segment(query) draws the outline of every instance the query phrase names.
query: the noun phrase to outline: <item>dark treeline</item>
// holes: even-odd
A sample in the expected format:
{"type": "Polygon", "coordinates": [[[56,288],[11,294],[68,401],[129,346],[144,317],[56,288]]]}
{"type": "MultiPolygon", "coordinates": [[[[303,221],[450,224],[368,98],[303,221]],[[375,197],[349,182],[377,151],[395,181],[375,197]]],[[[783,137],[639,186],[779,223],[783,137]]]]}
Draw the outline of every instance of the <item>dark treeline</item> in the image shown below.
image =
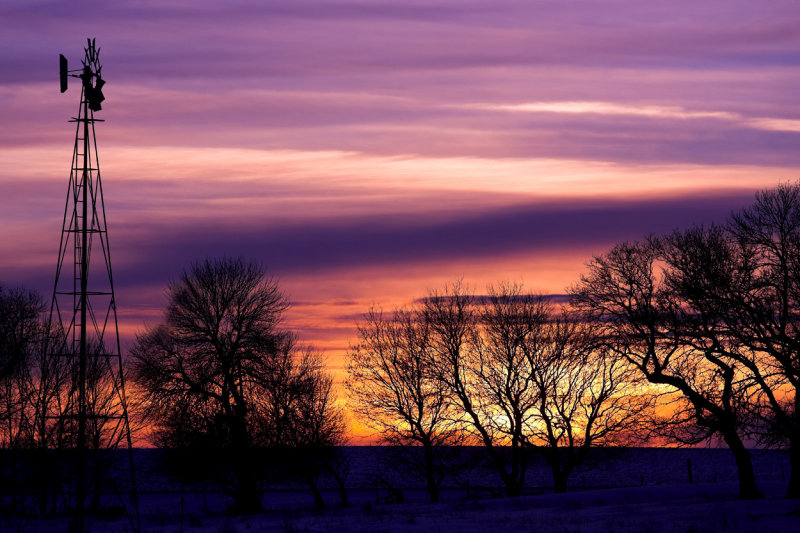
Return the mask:
{"type": "Polygon", "coordinates": [[[423,300],[417,307],[386,314],[373,309],[359,327],[360,340],[349,355],[347,388],[353,402],[353,410],[389,444],[418,444],[425,450],[422,467],[432,502],[438,499],[443,447],[464,443],[484,445],[489,464],[498,472],[507,496],[521,495],[530,454],[538,454],[550,467],[556,492],[565,492],[569,475],[589,459],[591,447],[632,443],[650,424],[653,400],[632,368],[610,354],[604,338],[597,335],[593,324],[581,321],[554,306],[546,297],[525,294],[520,285],[502,285],[490,289],[490,298],[476,298],[460,283],[455,283],[423,300]]]}
{"type": "Polygon", "coordinates": [[[207,452],[206,461],[222,488],[234,498],[233,512],[253,512],[261,509],[261,496],[270,458],[279,457],[283,467],[301,476],[309,484],[319,507],[324,504],[316,482],[325,469],[337,474],[336,448],[345,441],[342,414],[334,403],[331,378],[325,371],[321,357],[313,350],[299,346],[294,335],[281,327],[282,315],[288,304],[274,279],[267,277],[261,267],[238,260],[205,261],[196,263],[168,288],[165,321],[138,336],[130,355],[131,375],[142,406],[140,413],[151,426],[155,443],[162,447],[207,452]]]}
{"type": "MultiPolygon", "coordinates": [[[[168,287],[164,321],[139,335],[127,359],[128,407],[133,428],[157,446],[172,449],[170,470],[189,477],[212,477],[233,500],[232,513],[259,511],[264,488],[268,481],[299,476],[313,492],[318,506],[324,505],[318,486],[321,475],[328,475],[343,487],[347,468],[337,451],[344,441],[344,422],[332,392],[332,381],[318,352],[298,344],[294,335],[280,326],[288,301],[262,267],[235,259],[198,261],[168,287]]],[[[40,297],[28,290],[0,288],[0,445],[13,451],[42,449],[41,457],[18,453],[33,460],[18,461],[12,456],[6,481],[11,511],[32,511],[21,494],[32,495],[37,513],[57,512],[63,504],[64,477],[71,475],[65,465],[48,465],[44,459],[65,462],[70,453],[58,455],[51,452],[76,448],[70,419],[57,416],[68,411],[62,400],[70,395],[53,382],[60,379],[73,384],[78,375],[74,365],[55,370],[51,362],[70,360],[44,356],[54,350],[46,344],[63,336],[47,333],[40,297]],[[36,465],[34,475],[25,470],[36,465]]],[[[92,450],[111,450],[117,445],[102,436],[120,434],[100,414],[112,388],[101,369],[93,373],[90,364],[88,408],[93,423],[87,445],[92,450]]],[[[106,475],[97,464],[92,494],[96,504],[106,475]]],[[[346,492],[341,491],[342,503],[346,504],[346,492]]]]}
{"type": "MultiPolygon", "coordinates": [[[[387,444],[412,447],[405,464],[424,480],[431,501],[438,501],[442,480],[463,466],[447,451],[458,445],[479,445],[509,497],[520,495],[532,456],[543,460],[550,468],[555,492],[566,491],[571,473],[599,457],[591,449],[647,443],[689,445],[717,441],[729,448],[736,465],[742,498],[760,496],[748,446],[788,447],[792,471],[786,496],[800,499],[800,427],[796,392],[800,375],[800,184],[788,184],[758,193],[755,202],[721,225],[693,228],[619,244],[589,261],[586,273],[570,288],[568,301],[529,294],[518,284],[500,283],[481,296],[459,281],[433,291],[407,308],[386,312],[372,308],[361,321],[346,364],[349,408],[387,444]]],[[[163,321],[138,335],[124,368],[132,428],[155,445],[172,450],[170,471],[212,479],[233,499],[232,512],[258,512],[266,485],[291,476],[306,483],[319,507],[324,506],[319,482],[324,476],[338,484],[342,504],[347,505],[347,464],[338,450],[345,442],[345,423],[321,356],[282,325],[288,300],[261,266],[238,259],[196,261],[168,287],[163,321]]],[[[65,335],[46,323],[41,297],[27,289],[0,287],[0,445],[11,453],[4,476],[10,511],[47,513],[57,510],[61,451],[76,448],[75,426],[59,414],[69,412],[63,391],[75,386],[76,371],[67,358],[50,358],[65,335]]],[[[88,368],[88,410],[102,414],[110,387],[102,368],[88,368]]],[[[89,449],[114,449],[119,435],[98,416],[87,430],[89,449]]],[[[95,496],[102,490],[101,460],[94,460],[95,496]]]]}
{"type": "Polygon", "coordinates": [[[735,214],[723,225],[695,228],[618,244],[588,263],[588,271],[569,291],[569,302],[558,306],[546,297],[526,294],[521,286],[502,284],[477,298],[459,282],[430,293],[411,308],[386,313],[372,309],[359,326],[359,340],[349,355],[347,387],[356,413],[389,444],[419,444],[426,452],[421,466],[433,502],[442,478],[436,457],[441,446],[464,442],[483,445],[509,496],[521,493],[528,454],[538,454],[551,466],[555,491],[566,491],[568,475],[585,461],[592,446],[628,445],[643,441],[690,446],[717,439],[731,450],[738,473],[741,498],[760,497],[747,445],[788,446],[792,471],[786,496],[800,499],[800,427],[796,391],[800,377],[800,184],[787,184],[758,193],[753,205],[735,214]]]}
{"type": "Polygon", "coordinates": [[[800,368],[800,185],[792,184],[757,193],[755,204],[731,216],[725,225],[693,228],[636,242],[620,244],[589,264],[589,272],[573,290],[573,304],[593,321],[606,339],[612,355],[634,368],[651,383],[674,392],[678,398],[669,433],[676,441],[694,443],[714,436],[724,442],[732,452],[738,469],[741,497],[758,497],[750,456],[745,446],[745,438],[757,439],[763,443],[788,445],[790,452],[791,473],[787,496],[800,499],[800,440],[796,392],[800,368]]]}

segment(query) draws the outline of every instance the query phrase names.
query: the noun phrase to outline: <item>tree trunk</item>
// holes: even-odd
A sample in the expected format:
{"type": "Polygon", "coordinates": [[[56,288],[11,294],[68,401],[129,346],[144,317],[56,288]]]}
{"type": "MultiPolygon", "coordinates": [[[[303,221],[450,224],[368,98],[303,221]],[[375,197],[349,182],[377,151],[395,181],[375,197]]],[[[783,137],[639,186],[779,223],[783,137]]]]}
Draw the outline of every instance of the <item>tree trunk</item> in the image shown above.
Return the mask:
{"type": "Polygon", "coordinates": [[[325,508],[325,503],[318,485],[315,479],[309,479],[308,482],[313,495],[316,509],[321,510],[325,508]]]}
{"type": "Polygon", "coordinates": [[[553,477],[554,485],[554,493],[567,493],[567,485],[568,473],[564,470],[561,469],[560,465],[556,463],[557,464],[551,464],[551,468],[553,477]]]}
{"type": "Polygon", "coordinates": [[[10,509],[13,514],[21,510],[22,509],[17,507],[20,505],[19,499],[19,490],[18,492],[19,485],[18,459],[16,456],[16,446],[12,446],[10,449],[11,473],[11,478],[8,484],[10,489],[11,495],[10,509]]]}
{"type": "Polygon", "coordinates": [[[340,498],[340,503],[342,507],[349,507],[348,494],[346,488],[344,484],[337,481],[338,486],[338,490],[340,498]]]}
{"type": "Polygon", "coordinates": [[[345,477],[346,476],[337,471],[334,465],[329,462],[326,464],[326,468],[330,474],[334,479],[337,485],[340,499],[340,503],[342,507],[348,507],[349,503],[345,477]]]}
{"type": "Polygon", "coordinates": [[[800,435],[798,430],[793,429],[790,441],[790,448],[789,452],[790,456],[790,474],[789,483],[786,495],[787,499],[800,499],[800,435]]]}
{"type": "Polygon", "coordinates": [[[521,489],[519,486],[519,484],[509,479],[506,481],[505,486],[506,496],[511,497],[519,497],[521,494],[521,489]]]}
{"type": "Polygon", "coordinates": [[[507,496],[513,497],[517,497],[521,495],[522,487],[524,478],[525,462],[524,452],[517,442],[512,442],[511,451],[511,465],[510,474],[504,478],[507,496]]]}
{"type": "Polygon", "coordinates": [[[517,473],[514,467],[511,468],[511,472],[506,471],[504,465],[495,463],[495,467],[503,483],[506,496],[511,497],[516,497],[520,496],[521,492],[520,484],[517,480],[517,473]]]}
{"type": "Polygon", "coordinates": [[[250,472],[245,473],[240,470],[237,476],[237,484],[236,491],[234,495],[234,503],[231,512],[234,514],[248,514],[257,512],[261,510],[260,496],[255,478],[250,472]]]}
{"type": "Polygon", "coordinates": [[[794,409],[792,416],[789,439],[790,451],[790,475],[789,484],[786,497],[790,499],[800,499],[800,395],[797,394],[797,389],[795,389],[794,409]]]}
{"type": "Polygon", "coordinates": [[[752,465],[751,456],[738,435],[734,432],[723,435],[726,443],[734,456],[737,468],[739,484],[739,496],[743,499],[756,499],[761,497],[761,493],[758,491],[752,465]]]}
{"type": "Polygon", "coordinates": [[[567,492],[567,484],[568,478],[574,467],[574,462],[571,450],[562,448],[557,446],[549,446],[538,450],[550,466],[553,479],[554,493],[563,493],[567,492]]]}
{"type": "Polygon", "coordinates": [[[234,454],[233,460],[235,465],[236,485],[234,496],[234,504],[231,510],[234,514],[247,514],[259,512],[261,509],[261,495],[258,484],[258,480],[256,472],[257,468],[253,463],[253,449],[238,449],[234,448],[228,452],[234,454]]]}
{"type": "Polygon", "coordinates": [[[99,433],[96,434],[92,444],[93,448],[90,453],[93,459],[94,473],[93,494],[88,508],[90,512],[98,512],[101,507],[101,501],[100,496],[103,486],[105,470],[102,463],[105,458],[103,458],[100,452],[100,446],[99,433]]]}
{"type": "Polygon", "coordinates": [[[506,496],[513,497],[519,496],[521,491],[519,487],[520,483],[517,482],[517,470],[513,461],[510,474],[506,469],[506,465],[504,461],[504,457],[500,456],[498,451],[490,444],[486,444],[487,449],[491,463],[500,477],[505,489],[506,496]]]}
{"type": "Polygon", "coordinates": [[[434,462],[433,449],[431,443],[425,443],[423,446],[424,452],[425,476],[430,499],[431,503],[437,503],[439,500],[439,489],[435,479],[434,462]]]}
{"type": "MultiPolygon", "coordinates": [[[[35,481],[38,486],[39,498],[39,516],[45,516],[47,509],[47,492],[46,479],[42,472],[45,462],[44,454],[47,451],[43,449],[36,449],[35,453],[42,454],[39,460],[35,460],[34,463],[35,481]]],[[[59,476],[56,471],[56,476],[59,476]]]]}
{"type": "Polygon", "coordinates": [[[505,488],[506,496],[511,497],[517,497],[521,495],[521,483],[519,482],[518,467],[516,464],[512,464],[510,474],[504,470],[501,471],[501,479],[503,480],[505,488]]]}
{"type": "Polygon", "coordinates": [[[247,407],[237,403],[233,408],[234,415],[230,419],[230,425],[232,440],[232,445],[229,451],[231,453],[237,482],[233,512],[237,514],[247,514],[261,511],[261,494],[259,488],[255,451],[251,444],[250,435],[248,431],[246,418],[247,407]]]}

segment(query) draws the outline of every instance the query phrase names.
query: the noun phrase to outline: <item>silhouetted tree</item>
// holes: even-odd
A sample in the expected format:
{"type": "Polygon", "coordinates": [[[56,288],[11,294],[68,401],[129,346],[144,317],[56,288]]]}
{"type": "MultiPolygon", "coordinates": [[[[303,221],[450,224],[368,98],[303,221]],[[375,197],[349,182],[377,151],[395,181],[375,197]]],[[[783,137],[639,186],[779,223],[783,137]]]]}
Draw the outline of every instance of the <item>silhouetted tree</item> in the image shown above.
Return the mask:
{"type": "Polygon", "coordinates": [[[43,304],[38,293],[21,288],[11,289],[0,286],[0,449],[8,449],[9,453],[5,458],[8,462],[2,464],[9,469],[2,473],[4,492],[10,494],[9,509],[16,510],[21,502],[18,490],[23,481],[22,467],[18,450],[33,448],[36,436],[36,394],[37,390],[36,369],[42,344],[44,329],[41,319],[43,304]]]}
{"type": "Polygon", "coordinates": [[[276,282],[267,276],[261,267],[235,259],[197,261],[168,287],[165,322],[138,336],[132,352],[133,377],[143,392],[157,443],[169,447],[192,447],[222,451],[221,458],[229,462],[229,476],[219,480],[234,498],[234,512],[251,512],[260,509],[261,492],[258,448],[286,444],[299,421],[298,412],[308,408],[309,395],[319,398],[320,384],[311,387],[308,380],[320,379],[321,373],[308,370],[319,367],[297,349],[294,336],[279,327],[287,303],[276,282]]]}
{"type": "Polygon", "coordinates": [[[772,443],[776,437],[789,443],[792,469],[788,491],[788,497],[800,498],[800,425],[796,416],[798,404],[797,388],[800,383],[800,184],[786,184],[758,193],[753,205],[734,214],[726,227],[696,228],[665,237],[665,257],[670,266],[669,284],[680,297],[695,327],[697,342],[713,345],[720,354],[745,373],[751,387],[747,389],[745,404],[756,422],[752,429],[757,434],[766,427],[772,434],[760,436],[772,443]]]}
{"type": "MultiPolygon", "coordinates": [[[[77,358],[69,357],[73,349],[61,323],[50,324],[46,319],[43,302],[37,293],[21,288],[10,290],[0,287],[0,408],[0,448],[10,448],[10,478],[5,480],[16,487],[23,484],[33,496],[41,514],[56,510],[63,505],[63,481],[75,479],[75,456],[67,451],[77,445],[78,422],[74,414],[80,375],[77,358]],[[22,454],[16,452],[22,449],[28,450],[22,454]]],[[[121,429],[121,409],[119,384],[112,383],[112,372],[102,346],[90,345],[85,370],[85,402],[88,415],[86,422],[86,446],[92,452],[84,457],[94,488],[89,508],[99,509],[101,491],[107,488],[114,450],[125,434],[121,429]]],[[[11,508],[17,508],[23,501],[12,496],[11,508]]]]}
{"type": "MultiPolygon", "coordinates": [[[[62,471],[54,460],[52,450],[67,448],[72,442],[70,425],[58,417],[68,407],[61,393],[72,378],[66,358],[45,358],[48,348],[63,352],[63,339],[55,326],[50,332],[43,315],[44,306],[40,296],[36,292],[22,288],[11,289],[0,287],[0,448],[10,449],[9,461],[10,475],[4,479],[15,489],[22,484],[39,489],[37,494],[40,513],[45,514],[49,502],[54,510],[57,505],[57,491],[62,471]],[[29,450],[22,456],[18,450],[29,450]]],[[[11,508],[17,508],[21,503],[21,499],[12,495],[11,508]]]]}
{"type": "Polygon", "coordinates": [[[751,459],[742,439],[744,431],[742,422],[743,402],[747,388],[741,367],[707,336],[699,334],[704,329],[716,327],[714,319],[700,315],[686,307],[686,300],[675,289],[675,278],[668,259],[674,259],[665,250],[664,243],[654,238],[643,242],[618,244],[605,254],[594,258],[588,265],[589,272],[571,292],[573,305],[583,310],[606,341],[610,351],[633,367],[651,383],[678,394],[673,397],[673,421],[677,418],[679,427],[687,428],[686,422],[692,422],[700,431],[672,435],[690,442],[699,442],[713,436],[721,437],[732,452],[738,469],[740,495],[744,498],[758,497],[751,459]]]}
{"type": "MultiPolygon", "coordinates": [[[[521,493],[527,464],[523,433],[524,423],[528,418],[535,400],[529,373],[525,371],[524,355],[514,348],[506,360],[501,360],[506,354],[487,348],[479,330],[481,315],[477,300],[459,281],[448,286],[442,292],[432,291],[424,301],[424,315],[430,329],[430,343],[436,379],[444,385],[448,399],[459,421],[464,422],[464,429],[483,445],[492,466],[499,474],[507,496],[517,496],[521,493]]],[[[528,311],[537,313],[534,305],[528,311]]]]}
{"type": "Polygon", "coordinates": [[[40,296],[35,292],[20,288],[10,289],[0,286],[0,447],[14,449],[31,447],[35,439],[34,413],[36,386],[36,365],[42,345],[44,329],[41,319],[43,304],[40,296]]]}
{"type": "MultiPolygon", "coordinates": [[[[342,409],[336,405],[333,390],[333,379],[324,369],[320,355],[307,350],[298,363],[295,376],[288,380],[289,386],[295,390],[286,390],[281,396],[291,399],[291,403],[282,408],[288,413],[291,420],[283,437],[275,435],[285,441],[274,444],[291,447],[293,469],[300,474],[311,489],[317,509],[325,506],[319,483],[323,475],[327,474],[336,481],[342,506],[346,506],[348,502],[345,481],[347,465],[342,455],[341,449],[345,441],[345,427],[342,409]]],[[[264,422],[269,425],[271,420],[267,418],[264,422]]]]}
{"type": "Polygon", "coordinates": [[[394,445],[420,445],[423,452],[422,469],[431,502],[438,502],[439,488],[444,472],[440,459],[440,447],[459,443],[460,435],[448,415],[446,390],[433,372],[429,341],[429,328],[424,316],[416,311],[398,310],[390,315],[372,308],[358,326],[359,340],[352,348],[348,357],[346,386],[350,394],[352,410],[365,424],[378,432],[382,441],[394,445]]]}
{"type": "Polygon", "coordinates": [[[443,293],[432,293],[424,302],[424,315],[428,323],[432,360],[436,378],[446,390],[451,413],[485,447],[491,463],[500,476],[508,495],[519,495],[523,486],[529,452],[543,456],[552,470],[556,492],[565,492],[569,473],[587,461],[592,446],[624,443],[642,425],[643,414],[651,404],[650,398],[642,394],[633,372],[617,360],[607,357],[603,344],[582,319],[561,311],[545,296],[524,293],[522,285],[508,283],[489,288],[489,296],[479,298],[469,295],[459,282],[448,287],[443,293]]]}
{"type": "Polygon", "coordinates": [[[731,233],[747,259],[750,286],[744,291],[742,285],[735,286],[733,304],[728,307],[725,317],[735,340],[760,356],[760,372],[753,372],[759,385],[760,397],[771,411],[775,429],[786,436],[789,443],[791,471],[787,497],[800,499],[800,382],[800,182],[758,192],[753,205],[734,214],[729,226],[731,233]],[[778,384],[768,378],[772,374],[779,374],[783,379],[778,384]]]}
{"type": "Polygon", "coordinates": [[[568,477],[574,470],[590,461],[592,448],[598,446],[608,447],[620,445],[629,445],[637,439],[650,419],[653,398],[644,388],[634,370],[618,358],[609,356],[608,350],[594,332],[594,328],[579,317],[563,313],[559,315],[550,310],[550,320],[541,326],[543,332],[529,338],[526,352],[538,397],[531,421],[525,432],[525,443],[545,459],[552,471],[555,492],[566,492],[568,477]]]}

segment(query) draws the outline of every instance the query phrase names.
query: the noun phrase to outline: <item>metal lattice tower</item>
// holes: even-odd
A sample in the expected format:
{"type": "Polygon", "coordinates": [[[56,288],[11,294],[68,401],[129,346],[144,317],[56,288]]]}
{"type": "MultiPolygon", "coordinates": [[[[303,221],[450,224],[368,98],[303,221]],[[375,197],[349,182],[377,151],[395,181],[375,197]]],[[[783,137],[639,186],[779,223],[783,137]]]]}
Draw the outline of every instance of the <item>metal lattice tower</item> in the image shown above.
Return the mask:
{"type": "Polygon", "coordinates": [[[74,494],[75,525],[78,532],[86,529],[86,515],[109,502],[109,496],[117,495],[134,528],[138,530],[138,510],[132,445],[126,398],[110,252],[95,130],[95,112],[101,109],[103,82],[98,50],[90,38],[79,70],[69,71],[64,56],[60,57],[62,93],[66,90],[68,77],[81,79],[81,94],[78,114],[69,121],[77,124],[50,314],[50,327],[53,332],[43,372],[49,391],[42,429],[48,447],[68,451],[70,494],[74,494]]]}

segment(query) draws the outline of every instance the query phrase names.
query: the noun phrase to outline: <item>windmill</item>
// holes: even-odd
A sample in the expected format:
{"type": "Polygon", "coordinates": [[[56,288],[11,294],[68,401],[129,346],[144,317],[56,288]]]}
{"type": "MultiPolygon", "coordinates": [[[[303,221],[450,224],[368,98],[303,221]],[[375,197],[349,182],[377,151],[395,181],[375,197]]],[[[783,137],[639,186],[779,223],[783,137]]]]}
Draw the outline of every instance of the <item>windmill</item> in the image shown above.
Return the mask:
{"type": "Polygon", "coordinates": [[[72,460],[69,476],[74,484],[68,494],[74,494],[75,531],[84,531],[88,512],[107,503],[112,493],[119,496],[135,530],[138,530],[138,510],[132,445],[118,329],[117,309],[95,130],[95,124],[103,121],[94,117],[104,99],[102,69],[95,40],[90,38],[85,49],[81,68],[69,71],[67,58],[60,54],[60,89],[65,93],[70,78],[80,79],[81,90],[78,114],[69,121],[77,124],[49,319],[51,338],[42,370],[44,387],[42,417],[40,424],[41,437],[46,446],[67,450],[72,460]],[[127,464],[122,473],[117,469],[121,463],[127,464]],[[125,461],[121,461],[123,448],[127,449],[125,461]]]}

